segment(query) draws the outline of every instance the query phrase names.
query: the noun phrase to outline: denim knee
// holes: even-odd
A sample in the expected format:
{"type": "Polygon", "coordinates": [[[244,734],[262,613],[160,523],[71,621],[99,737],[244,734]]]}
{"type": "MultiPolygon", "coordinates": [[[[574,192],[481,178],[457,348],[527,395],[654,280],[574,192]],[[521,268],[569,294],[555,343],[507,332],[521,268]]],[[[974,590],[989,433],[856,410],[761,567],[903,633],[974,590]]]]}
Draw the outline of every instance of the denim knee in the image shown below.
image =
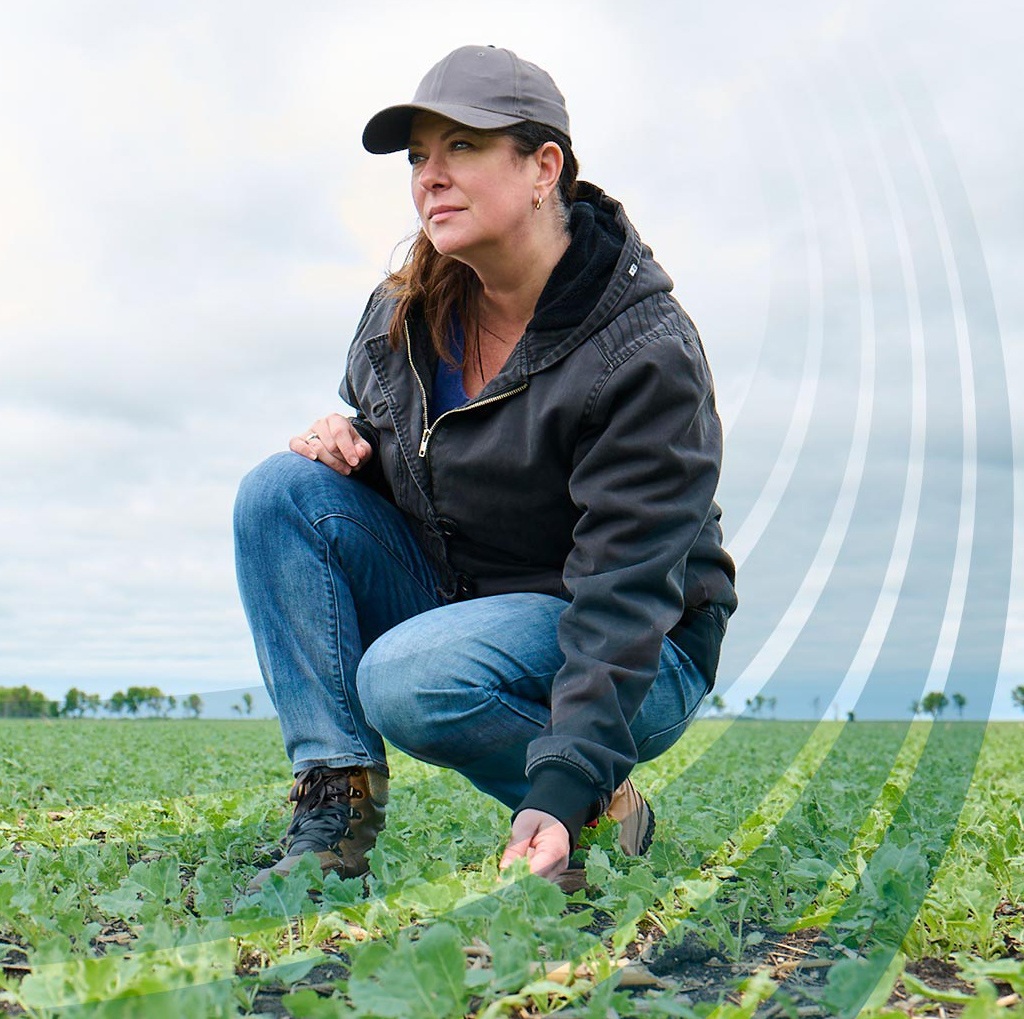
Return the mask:
{"type": "Polygon", "coordinates": [[[447,670],[439,669],[438,653],[428,648],[418,648],[390,632],[378,638],[363,655],[357,670],[356,681],[360,701],[369,724],[394,745],[415,756],[440,763],[441,749],[436,745],[437,737],[443,733],[444,711],[440,701],[448,700],[445,690],[452,691],[447,670]]]}
{"type": "Polygon", "coordinates": [[[348,517],[354,521],[373,511],[371,503],[380,497],[370,491],[361,481],[338,473],[323,464],[292,452],[275,453],[259,464],[243,477],[236,496],[234,517],[236,533],[248,531],[259,532],[283,519],[302,517],[313,527],[325,516],[348,517]]]}
{"type": "Polygon", "coordinates": [[[411,681],[420,668],[415,656],[401,660],[381,651],[381,645],[386,643],[386,635],[382,635],[364,653],[357,668],[356,683],[359,699],[368,723],[384,737],[404,749],[412,750],[411,742],[415,742],[416,721],[418,713],[411,681]]]}
{"type": "Polygon", "coordinates": [[[293,489],[309,479],[309,468],[315,468],[314,463],[290,451],[275,453],[248,472],[241,480],[234,504],[234,521],[236,533],[252,528],[259,528],[268,516],[276,517],[285,503],[294,502],[293,489]]]}

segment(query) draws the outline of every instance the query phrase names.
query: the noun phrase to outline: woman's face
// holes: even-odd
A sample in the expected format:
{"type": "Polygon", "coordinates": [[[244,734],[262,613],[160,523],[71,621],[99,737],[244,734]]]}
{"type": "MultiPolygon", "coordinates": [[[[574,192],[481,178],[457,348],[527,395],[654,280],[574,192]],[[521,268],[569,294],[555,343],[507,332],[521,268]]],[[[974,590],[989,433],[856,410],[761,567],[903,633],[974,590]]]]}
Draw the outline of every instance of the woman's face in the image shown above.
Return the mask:
{"type": "Polygon", "coordinates": [[[537,160],[517,155],[510,137],[479,132],[432,113],[417,113],[413,119],[408,152],[412,170],[412,196],[424,230],[437,251],[473,265],[476,260],[494,255],[503,249],[512,251],[532,225],[533,195],[538,179],[537,160]]]}

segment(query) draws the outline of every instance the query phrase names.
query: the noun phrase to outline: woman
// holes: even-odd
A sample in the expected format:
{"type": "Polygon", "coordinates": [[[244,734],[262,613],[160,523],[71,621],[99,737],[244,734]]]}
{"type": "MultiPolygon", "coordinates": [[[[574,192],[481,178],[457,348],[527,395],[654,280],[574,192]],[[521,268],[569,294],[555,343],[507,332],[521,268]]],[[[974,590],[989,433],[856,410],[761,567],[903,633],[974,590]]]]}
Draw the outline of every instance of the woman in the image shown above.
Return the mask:
{"type": "Polygon", "coordinates": [[[244,479],[235,508],[239,582],[265,681],[278,712],[296,778],[287,855],[252,883],[289,870],[305,851],[345,876],[366,872],[365,854],[384,825],[388,771],[383,740],[420,759],[454,769],[514,811],[501,866],[524,854],[533,872],[558,879],[584,826],[605,812],[619,821],[624,852],[645,853],[653,833],[653,811],[627,778],[636,761],[652,759],[675,743],[712,684],[727,620],[736,606],[734,565],[722,547],[716,492],[722,439],[710,374],[696,329],[669,292],[670,282],[615,201],[577,178],[564,99],[547,73],[506,50],[468,46],[454,51],[428,72],[411,103],[382,110],[367,123],[362,142],[371,153],[408,151],[413,199],[422,227],[404,266],[373,293],[358,326],[341,391],[356,416],[328,414],[244,479]]]}

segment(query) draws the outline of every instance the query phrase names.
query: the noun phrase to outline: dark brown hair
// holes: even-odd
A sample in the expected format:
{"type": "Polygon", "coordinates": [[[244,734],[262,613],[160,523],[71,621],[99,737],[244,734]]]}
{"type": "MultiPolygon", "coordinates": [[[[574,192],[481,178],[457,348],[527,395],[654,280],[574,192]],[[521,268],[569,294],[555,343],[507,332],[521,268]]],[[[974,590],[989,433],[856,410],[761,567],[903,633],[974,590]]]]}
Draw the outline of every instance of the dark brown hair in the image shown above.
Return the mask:
{"type": "MultiPolygon", "coordinates": [[[[453,312],[458,315],[467,339],[464,361],[479,321],[479,281],[474,271],[465,263],[438,253],[422,228],[417,233],[403,264],[398,270],[389,272],[385,281],[386,288],[397,300],[389,327],[389,338],[392,348],[397,350],[404,342],[403,328],[406,317],[414,308],[420,311],[427,325],[433,345],[439,356],[451,366],[458,365],[451,352],[453,312]]],[[[563,153],[563,165],[556,192],[564,222],[568,224],[569,210],[576,197],[578,166],[569,138],[556,129],[531,122],[524,122],[484,134],[509,136],[520,159],[532,155],[548,141],[556,142],[563,153]]]]}

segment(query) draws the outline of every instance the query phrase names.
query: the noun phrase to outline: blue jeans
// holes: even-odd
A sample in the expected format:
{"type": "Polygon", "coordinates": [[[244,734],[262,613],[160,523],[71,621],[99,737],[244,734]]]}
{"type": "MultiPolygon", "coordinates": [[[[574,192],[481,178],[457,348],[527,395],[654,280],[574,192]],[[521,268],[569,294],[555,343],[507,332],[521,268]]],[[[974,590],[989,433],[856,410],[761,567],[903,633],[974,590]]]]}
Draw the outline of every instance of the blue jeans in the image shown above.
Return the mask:
{"type": "MultiPolygon", "coordinates": [[[[545,593],[512,593],[446,604],[436,591],[439,579],[401,511],[362,482],[287,451],[270,457],[243,478],[234,510],[238,581],[265,683],[279,716],[286,750],[296,774],[312,766],[365,766],[389,774],[383,738],[411,756],[458,771],[478,788],[514,809],[528,792],[525,766],[527,746],[549,719],[551,684],[563,661],[557,640],[557,622],[567,602],[545,593]]],[[[658,676],[630,727],[641,761],[654,759],[679,739],[707,691],[707,683],[687,656],[665,638],[658,676]]]]}

